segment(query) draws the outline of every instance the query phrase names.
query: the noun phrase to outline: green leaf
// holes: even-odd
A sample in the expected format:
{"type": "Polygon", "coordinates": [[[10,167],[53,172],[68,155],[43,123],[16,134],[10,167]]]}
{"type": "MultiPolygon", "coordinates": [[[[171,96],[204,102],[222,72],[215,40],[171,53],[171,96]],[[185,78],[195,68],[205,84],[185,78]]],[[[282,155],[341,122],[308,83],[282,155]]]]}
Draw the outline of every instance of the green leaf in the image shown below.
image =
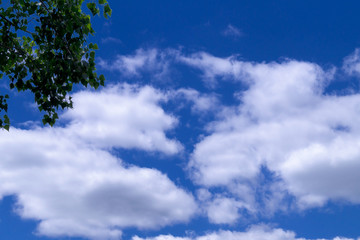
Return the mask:
{"type": "Polygon", "coordinates": [[[87,5],[86,3],[87,7],[91,12],[93,16],[94,16],[100,12],[98,8],[96,7],[96,3],[87,3],[87,5]]]}
{"type": "Polygon", "coordinates": [[[107,18],[109,16],[110,17],[112,13],[112,9],[110,8],[109,4],[106,4],[104,7],[104,17],[107,18]]]}
{"type": "Polygon", "coordinates": [[[42,121],[45,126],[47,123],[49,123],[50,119],[50,118],[46,113],[43,117],[42,121]]]}
{"type": "Polygon", "coordinates": [[[102,73],[99,77],[101,87],[102,86],[104,86],[105,82],[105,78],[103,74],[102,73]]]}
{"type": "Polygon", "coordinates": [[[89,45],[89,49],[98,50],[99,49],[97,44],[90,43],[89,45]]]}
{"type": "Polygon", "coordinates": [[[90,58],[94,59],[95,57],[95,53],[96,52],[92,51],[90,53],[90,58]]]}
{"type": "Polygon", "coordinates": [[[10,125],[10,120],[8,116],[6,115],[4,115],[4,123],[8,125],[9,123],[10,125]]]}

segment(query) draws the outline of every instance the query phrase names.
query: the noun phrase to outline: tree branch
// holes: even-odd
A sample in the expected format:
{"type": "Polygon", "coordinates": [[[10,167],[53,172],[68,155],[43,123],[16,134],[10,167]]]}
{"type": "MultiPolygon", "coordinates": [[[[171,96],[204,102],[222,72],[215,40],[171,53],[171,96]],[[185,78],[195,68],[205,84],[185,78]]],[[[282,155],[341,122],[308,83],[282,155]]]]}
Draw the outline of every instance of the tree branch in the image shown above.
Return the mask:
{"type": "MultiPolygon", "coordinates": [[[[11,21],[5,17],[1,14],[0,13],[0,17],[6,21],[8,23],[14,27],[19,27],[17,26],[11,21]]],[[[35,34],[31,32],[30,31],[19,28],[20,30],[27,33],[33,35],[31,34],[35,34]]]]}
{"type": "Polygon", "coordinates": [[[46,5],[43,0],[39,0],[44,7],[45,7],[48,12],[50,11],[48,7],[46,5]]]}
{"type": "Polygon", "coordinates": [[[14,26],[14,24],[9,20],[1,14],[0,13],[0,17],[10,24],[10,25],[14,26]]]}

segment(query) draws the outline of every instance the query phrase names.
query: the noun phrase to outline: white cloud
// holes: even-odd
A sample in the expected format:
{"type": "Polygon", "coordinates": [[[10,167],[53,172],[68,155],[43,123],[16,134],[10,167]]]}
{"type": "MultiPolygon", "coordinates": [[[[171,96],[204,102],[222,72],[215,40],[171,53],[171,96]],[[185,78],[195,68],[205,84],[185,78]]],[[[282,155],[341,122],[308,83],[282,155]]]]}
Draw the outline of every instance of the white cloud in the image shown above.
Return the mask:
{"type": "Polygon", "coordinates": [[[272,229],[266,226],[260,226],[254,226],[244,232],[221,231],[209,234],[205,236],[198,237],[197,240],[219,240],[223,239],[232,240],[247,240],[249,239],[256,240],[304,240],[306,239],[301,239],[295,238],[295,233],[294,233],[290,231],[285,231],[282,229],[272,229]]]}
{"type": "Polygon", "coordinates": [[[209,189],[201,188],[199,189],[198,189],[196,193],[197,193],[197,197],[200,202],[204,202],[210,199],[212,195],[208,190],[209,189]]]}
{"type": "Polygon", "coordinates": [[[149,49],[145,49],[139,48],[134,54],[130,55],[118,55],[114,61],[109,63],[109,62],[102,60],[99,63],[100,67],[109,70],[116,71],[120,72],[123,76],[130,77],[139,77],[141,73],[147,72],[151,72],[155,79],[160,79],[166,76],[169,72],[169,65],[170,61],[168,58],[172,56],[174,50],[162,51],[155,48],[149,49]]]}
{"type": "MultiPolygon", "coordinates": [[[[204,52],[186,56],[174,50],[162,51],[155,49],[146,50],[140,49],[134,55],[120,56],[114,64],[102,63],[105,68],[116,70],[128,76],[136,76],[145,71],[162,74],[167,72],[170,63],[176,61],[201,70],[205,80],[213,84],[219,79],[228,80],[247,88],[238,92],[239,104],[219,112],[220,118],[205,127],[209,132],[195,147],[189,165],[191,177],[201,188],[198,192],[198,198],[212,223],[231,224],[241,218],[241,211],[245,209],[253,214],[271,212],[288,207],[282,203],[289,193],[296,197],[297,207],[304,208],[322,206],[329,200],[344,200],[356,204],[360,203],[360,161],[360,94],[354,94],[345,96],[327,95],[322,91],[333,75],[313,63],[288,60],[283,62],[259,63],[240,61],[234,56],[219,58],[204,52]],[[266,185],[260,180],[264,167],[274,175],[271,183],[266,185]]],[[[140,87],[132,85],[116,85],[99,92],[82,92],[74,94],[75,108],[62,115],[70,122],[63,128],[22,130],[13,128],[11,133],[0,133],[0,150],[4,159],[0,164],[0,196],[16,194],[18,203],[17,211],[20,216],[39,220],[38,233],[49,236],[67,235],[109,239],[121,237],[121,229],[128,227],[153,228],[179,222],[188,221],[197,209],[192,195],[174,185],[166,176],[157,170],[130,166],[110,154],[108,150],[114,148],[138,149],[175,155],[183,149],[179,142],[165,135],[177,125],[177,119],[163,110],[160,105],[170,99],[183,98],[192,103],[192,111],[196,113],[218,110],[216,95],[203,94],[193,89],[181,89],[163,93],[151,87],[140,87]]],[[[221,231],[195,238],[186,238],[163,235],[147,240],[163,240],[270,239],[298,239],[293,232],[256,226],[245,232],[221,231]]],[[[358,49],[353,55],[344,60],[344,69],[350,74],[357,73],[358,49]]]]}
{"type": "Polygon", "coordinates": [[[352,75],[360,75],[360,50],[358,47],[354,52],[345,58],[343,64],[343,69],[347,74],[352,75]]]}
{"type": "Polygon", "coordinates": [[[109,87],[100,92],[83,92],[75,93],[73,97],[74,103],[74,109],[68,111],[62,116],[71,121],[67,127],[68,131],[80,137],[83,141],[91,143],[97,147],[108,148],[113,147],[142,149],[148,151],[159,151],[168,154],[174,154],[179,152],[182,148],[181,144],[175,140],[168,139],[164,132],[175,127],[177,123],[177,119],[169,114],[166,114],[159,104],[163,101],[167,100],[166,94],[156,90],[150,86],[140,87],[133,85],[122,84],[109,87]]]}
{"type": "Polygon", "coordinates": [[[205,94],[201,93],[194,89],[185,88],[181,88],[173,92],[172,97],[176,99],[184,99],[192,103],[193,104],[191,108],[192,112],[195,113],[201,113],[212,112],[220,108],[221,106],[220,102],[215,94],[205,94]]]}
{"type": "Polygon", "coordinates": [[[360,203],[360,193],[358,183],[360,179],[358,172],[360,168],[360,163],[358,160],[360,156],[360,141],[359,137],[349,136],[344,136],[336,138],[327,144],[312,143],[307,147],[291,153],[286,161],[280,166],[280,170],[283,176],[287,181],[289,185],[289,189],[298,196],[301,204],[318,206],[323,204],[328,198],[344,200],[356,203],[360,203]]]}
{"type": "Polygon", "coordinates": [[[72,121],[63,128],[37,128],[26,130],[12,128],[9,132],[1,131],[0,136],[0,149],[1,153],[0,170],[0,198],[11,195],[16,195],[16,213],[23,218],[34,219],[40,221],[37,230],[38,234],[54,237],[63,236],[81,236],[93,239],[119,239],[123,229],[127,227],[146,228],[156,228],[175,223],[188,221],[196,212],[197,206],[191,194],[176,186],[166,175],[155,169],[132,166],[109,153],[107,149],[114,146],[172,153],[177,145],[163,136],[159,137],[167,129],[173,126],[174,118],[164,113],[157,103],[163,96],[150,87],[114,86],[100,92],[81,92],[74,95],[75,109],[64,114],[72,121]],[[127,145],[121,142],[124,137],[116,134],[126,134],[133,144],[127,145]],[[154,112],[143,112],[146,116],[139,114],[145,107],[154,112]],[[76,127],[81,128],[77,132],[76,127]]]}
{"type": "Polygon", "coordinates": [[[224,36],[231,37],[235,38],[236,39],[242,36],[244,34],[241,31],[241,30],[234,26],[230,24],[229,24],[223,32],[222,32],[224,36]]]}
{"type": "Polygon", "coordinates": [[[195,53],[189,56],[186,56],[182,54],[178,54],[176,57],[176,60],[182,63],[199,69],[203,72],[203,76],[207,81],[208,84],[213,85],[216,83],[216,78],[235,79],[239,79],[243,78],[243,71],[244,65],[251,65],[248,63],[236,60],[236,56],[232,56],[227,58],[219,58],[211,55],[205,52],[198,52],[200,53],[195,53]]]}
{"type": "Polygon", "coordinates": [[[138,77],[145,73],[150,73],[155,78],[160,79],[168,76],[171,72],[171,67],[175,64],[181,63],[198,68],[203,71],[205,79],[209,82],[211,79],[214,84],[217,77],[225,78],[242,78],[242,69],[244,64],[246,65],[250,63],[239,61],[237,61],[237,56],[231,56],[224,59],[213,56],[205,52],[199,52],[188,56],[184,54],[179,50],[173,49],[165,49],[165,50],[154,48],[145,49],[141,48],[136,50],[134,54],[124,55],[118,55],[114,61],[110,61],[100,60],[99,64],[103,69],[120,72],[124,77],[138,77]]]}
{"type": "Polygon", "coordinates": [[[150,238],[141,238],[137,236],[135,236],[131,239],[134,240],[192,240],[191,238],[185,237],[177,237],[170,235],[161,235],[156,237],[150,238]]]}
{"type": "MultiPolygon", "coordinates": [[[[294,232],[284,230],[280,228],[272,228],[268,226],[264,225],[255,225],[243,232],[227,231],[222,230],[217,232],[210,233],[202,236],[194,237],[177,237],[170,235],[162,235],[155,237],[145,238],[141,238],[137,236],[133,237],[132,240],[225,240],[223,239],[230,240],[308,240],[304,238],[297,238],[294,232]]],[[[356,239],[350,238],[336,237],[332,240],[354,240],[356,239]]],[[[316,239],[319,240],[331,240],[329,239],[316,239]]]]}
{"type": "Polygon", "coordinates": [[[107,43],[114,43],[121,44],[122,42],[120,39],[112,37],[105,37],[107,38],[103,38],[102,37],[101,42],[106,44],[107,43]]]}
{"type": "MultiPolygon", "coordinates": [[[[224,78],[247,85],[247,89],[239,94],[241,103],[217,121],[208,125],[209,134],[196,145],[189,165],[195,182],[210,189],[217,186],[225,186],[229,195],[241,200],[244,196],[239,197],[233,186],[248,185],[250,189],[255,188],[264,165],[284,182],[281,192],[272,187],[278,202],[288,192],[297,197],[299,207],[321,206],[329,200],[344,200],[360,204],[359,179],[360,164],[359,157],[360,128],[358,123],[360,118],[360,94],[355,94],[346,96],[326,95],[322,91],[333,75],[334,71],[326,72],[317,65],[312,63],[289,60],[279,63],[255,63],[236,61],[234,57],[220,58],[204,53],[198,53],[182,59],[184,63],[201,70],[206,77],[211,81],[217,78],[224,78]]],[[[245,196],[250,206],[255,206],[251,196],[245,196]]],[[[273,208],[278,204],[267,201],[273,208]]],[[[248,191],[249,195],[254,195],[253,191],[248,191]]]]}
{"type": "Polygon", "coordinates": [[[240,203],[235,200],[236,199],[226,198],[216,198],[208,207],[207,212],[210,222],[218,224],[230,224],[235,222],[239,217],[238,208],[240,207],[240,203]]]}

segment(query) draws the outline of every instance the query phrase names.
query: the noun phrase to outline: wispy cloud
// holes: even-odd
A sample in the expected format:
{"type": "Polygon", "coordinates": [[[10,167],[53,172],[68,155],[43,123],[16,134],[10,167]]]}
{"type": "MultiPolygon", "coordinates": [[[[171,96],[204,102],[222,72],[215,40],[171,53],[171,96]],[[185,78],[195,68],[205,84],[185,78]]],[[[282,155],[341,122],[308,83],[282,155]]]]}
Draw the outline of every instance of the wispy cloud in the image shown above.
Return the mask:
{"type": "Polygon", "coordinates": [[[161,79],[165,77],[169,74],[169,64],[172,62],[173,52],[171,52],[175,50],[161,51],[155,48],[149,49],[141,49],[136,50],[135,54],[125,55],[118,55],[114,61],[108,61],[102,60],[98,63],[103,69],[120,72],[123,76],[128,77],[140,77],[144,73],[151,73],[154,79],[161,79]]]}
{"type": "Polygon", "coordinates": [[[360,50],[358,47],[354,52],[345,58],[343,64],[343,69],[345,72],[346,73],[350,75],[355,75],[360,76],[360,50]]]}
{"type": "Polygon", "coordinates": [[[186,88],[181,88],[171,92],[171,98],[175,99],[183,99],[192,104],[191,109],[193,113],[201,114],[206,113],[213,112],[222,107],[218,98],[215,94],[207,94],[201,93],[194,89],[186,88]]]}
{"type": "Polygon", "coordinates": [[[114,43],[121,44],[122,42],[120,39],[112,37],[105,37],[107,38],[103,38],[102,37],[101,42],[106,44],[107,43],[114,43]]]}
{"type": "Polygon", "coordinates": [[[208,53],[204,52],[198,52],[190,55],[180,54],[177,55],[177,61],[184,64],[198,69],[202,71],[204,81],[211,86],[215,86],[218,79],[222,79],[237,80],[244,79],[244,74],[246,73],[243,69],[252,64],[248,62],[238,61],[235,56],[231,56],[226,58],[222,58],[216,57],[208,53]]]}
{"type": "Polygon", "coordinates": [[[234,38],[232,39],[237,39],[243,36],[243,35],[242,31],[238,28],[230,24],[229,24],[222,33],[224,36],[234,38]]]}

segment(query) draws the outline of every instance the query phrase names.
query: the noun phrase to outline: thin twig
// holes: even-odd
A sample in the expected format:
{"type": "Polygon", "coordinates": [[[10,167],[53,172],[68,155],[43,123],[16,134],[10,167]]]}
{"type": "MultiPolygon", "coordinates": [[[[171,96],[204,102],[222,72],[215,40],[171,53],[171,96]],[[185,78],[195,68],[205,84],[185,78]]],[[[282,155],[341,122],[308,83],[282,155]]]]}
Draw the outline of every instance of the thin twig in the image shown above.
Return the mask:
{"type": "Polygon", "coordinates": [[[48,12],[50,11],[48,7],[46,5],[43,0],[38,0],[43,4],[41,5],[45,5],[44,6],[48,12]]]}
{"type": "MultiPolygon", "coordinates": [[[[0,13],[0,17],[6,21],[8,23],[14,27],[19,27],[17,26],[12,22],[1,14],[0,13]]],[[[20,30],[32,35],[33,34],[35,33],[30,32],[30,31],[19,28],[20,30]]]]}
{"type": "Polygon", "coordinates": [[[9,20],[1,14],[0,13],[0,17],[9,23],[9,24],[14,26],[14,24],[9,20]]]}

